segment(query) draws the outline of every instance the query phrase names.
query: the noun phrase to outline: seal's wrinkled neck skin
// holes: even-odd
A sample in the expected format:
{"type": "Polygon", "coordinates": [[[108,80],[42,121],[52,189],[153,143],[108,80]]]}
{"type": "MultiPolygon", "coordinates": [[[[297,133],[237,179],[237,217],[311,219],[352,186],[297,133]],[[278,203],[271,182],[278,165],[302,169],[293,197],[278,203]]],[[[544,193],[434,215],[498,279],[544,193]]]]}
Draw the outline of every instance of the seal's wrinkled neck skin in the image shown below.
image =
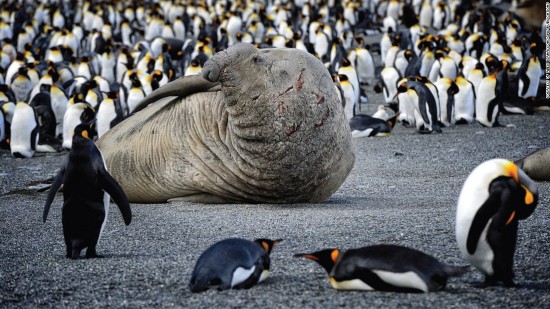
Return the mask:
{"type": "MultiPolygon", "coordinates": [[[[229,147],[234,149],[241,163],[239,167],[244,173],[258,179],[263,179],[263,184],[270,183],[269,187],[285,187],[284,191],[287,195],[302,194],[292,188],[315,187],[314,183],[330,175],[321,175],[313,180],[307,170],[316,165],[319,170],[326,170],[327,165],[335,164],[342,157],[327,155],[327,152],[341,152],[332,148],[349,143],[348,138],[349,130],[330,75],[322,63],[310,54],[294,49],[259,49],[249,44],[237,44],[223,52],[217,54],[203,67],[202,76],[211,82],[220,82],[226,105],[228,124],[229,147]]],[[[349,164],[349,169],[353,164],[353,158],[349,164]]]]}

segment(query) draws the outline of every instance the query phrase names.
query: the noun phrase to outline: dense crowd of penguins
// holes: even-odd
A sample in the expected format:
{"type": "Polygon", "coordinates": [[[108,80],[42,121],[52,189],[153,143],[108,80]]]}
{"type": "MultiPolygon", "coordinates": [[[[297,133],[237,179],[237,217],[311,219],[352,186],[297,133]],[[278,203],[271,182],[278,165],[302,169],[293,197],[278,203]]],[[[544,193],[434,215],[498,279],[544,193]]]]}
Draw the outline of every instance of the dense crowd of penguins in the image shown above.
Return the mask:
{"type": "Polygon", "coordinates": [[[9,0],[4,2],[0,11],[0,143],[17,157],[32,157],[34,152],[55,152],[70,148],[73,129],[77,124],[97,118],[97,137],[131,114],[137,103],[154,90],[177,77],[199,73],[203,65],[213,54],[238,42],[248,42],[263,48],[293,47],[310,52],[324,62],[332,75],[355,136],[388,134],[396,121],[415,126],[420,133],[440,132],[442,126],[476,121],[485,126],[497,126],[500,112],[532,113],[542,92],[538,90],[542,70],[544,43],[541,36],[541,27],[528,27],[511,11],[504,11],[497,6],[457,0],[369,1],[334,0],[322,1],[275,0],[271,1],[117,1],[47,0],[35,1],[9,0]],[[351,121],[366,98],[365,86],[377,81],[375,90],[382,91],[387,105],[399,101],[398,115],[391,119],[383,107],[375,116],[359,115],[351,121]],[[381,43],[365,44],[369,36],[381,33],[381,43]],[[379,52],[382,64],[374,64],[372,52],[379,52]],[[505,107],[504,98],[512,102],[512,107],[505,107]]]}

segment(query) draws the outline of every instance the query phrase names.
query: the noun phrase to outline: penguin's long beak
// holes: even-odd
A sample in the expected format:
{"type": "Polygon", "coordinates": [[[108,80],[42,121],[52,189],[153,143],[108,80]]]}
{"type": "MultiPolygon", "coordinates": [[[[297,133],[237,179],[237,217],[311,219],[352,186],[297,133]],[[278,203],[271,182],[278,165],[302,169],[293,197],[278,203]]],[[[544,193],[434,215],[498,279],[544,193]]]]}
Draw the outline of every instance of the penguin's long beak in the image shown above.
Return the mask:
{"type": "Polygon", "coordinates": [[[305,253],[297,253],[299,254],[294,254],[294,257],[304,257],[311,260],[318,261],[319,261],[319,258],[313,255],[305,253]]]}

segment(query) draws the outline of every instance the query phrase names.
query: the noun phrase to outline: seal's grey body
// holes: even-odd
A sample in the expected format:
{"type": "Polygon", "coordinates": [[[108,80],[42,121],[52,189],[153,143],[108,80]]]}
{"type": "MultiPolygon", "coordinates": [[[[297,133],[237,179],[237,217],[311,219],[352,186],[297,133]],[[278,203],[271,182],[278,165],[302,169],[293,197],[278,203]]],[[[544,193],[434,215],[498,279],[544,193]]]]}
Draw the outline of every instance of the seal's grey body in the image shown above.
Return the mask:
{"type": "Polygon", "coordinates": [[[531,153],[525,157],[515,162],[529,177],[535,180],[542,181],[550,181],[550,147],[546,147],[531,153]]]}
{"type": "Polygon", "coordinates": [[[154,92],[137,107],[138,112],[106,133],[97,143],[103,153],[109,170],[122,187],[131,202],[152,203],[178,198],[192,202],[215,203],[248,202],[273,203],[322,202],[338,189],[353,167],[354,157],[349,128],[331,78],[323,64],[310,54],[294,49],[270,49],[260,50],[249,44],[238,44],[218,54],[206,63],[201,76],[192,76],[179,79],[154,92]]]}

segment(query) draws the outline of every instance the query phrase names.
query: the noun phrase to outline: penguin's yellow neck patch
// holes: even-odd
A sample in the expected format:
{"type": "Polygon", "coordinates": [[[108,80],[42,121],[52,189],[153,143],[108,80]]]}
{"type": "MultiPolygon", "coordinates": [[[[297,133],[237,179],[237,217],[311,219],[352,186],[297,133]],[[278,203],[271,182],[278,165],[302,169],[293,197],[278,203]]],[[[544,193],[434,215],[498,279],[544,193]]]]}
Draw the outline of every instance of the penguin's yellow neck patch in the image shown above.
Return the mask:
{"type": "Polygon", "coordinates": [[[520,183],[519,182],[518,168],[514,163],[510,162],[507,165],[506,163],[505,169],[508,175],[509,176],[513,178],[516,183],[520,183]]]}
{"type": "Polygon", "coordinates": [[[90,139],[89,136],[88,131],[86,130],[84,131],[82,131],[82,137],[87,138],[85,139],[90,139]]]}

